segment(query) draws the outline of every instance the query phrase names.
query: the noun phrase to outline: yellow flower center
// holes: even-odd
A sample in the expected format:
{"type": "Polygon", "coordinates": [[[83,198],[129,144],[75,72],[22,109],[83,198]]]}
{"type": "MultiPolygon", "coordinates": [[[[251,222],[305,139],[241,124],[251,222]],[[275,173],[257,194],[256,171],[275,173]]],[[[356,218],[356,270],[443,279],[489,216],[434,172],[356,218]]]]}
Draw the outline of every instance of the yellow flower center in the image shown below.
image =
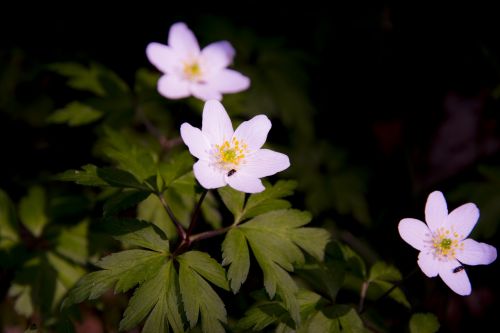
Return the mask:
{"type": "Polygon", "coordinates": [[[194,62],[192,63],[188,63],[184,64],[184,73],[187,79],[192,80],[190,81],[195,81],[201,78],[202,75],[202,71],[200,66],[199,66],[198,62],[194,62]]]}
{"type": "Polygon", "coordinates": [[[230,141],[226,140],[220,145],[215,145],[215,160],[217,165],[224,170],[227,171],[234,169],[237,170],[239,165],[244,160],[247,149],[247,144],[244,143],[235,138],[230,141]]]}
{"type": "Polygon", "coordinates": [[[432,243],[432,248],[434,251],[435,255],[442,259],[451,259],[456,257],[457,250],[463,250],[463,243],[461,242],[462,236],[455,232],[451,232],[450,230],[441,227],[436,231],[434,232],[431,243],[432,243]]]}

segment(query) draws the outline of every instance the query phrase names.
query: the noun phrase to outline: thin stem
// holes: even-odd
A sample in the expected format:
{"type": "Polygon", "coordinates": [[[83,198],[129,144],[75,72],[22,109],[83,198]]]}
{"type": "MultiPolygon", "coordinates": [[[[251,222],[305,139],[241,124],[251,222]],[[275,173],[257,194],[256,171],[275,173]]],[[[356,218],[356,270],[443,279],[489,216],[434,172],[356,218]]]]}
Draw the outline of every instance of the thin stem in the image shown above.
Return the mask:
{"type": "Polygon", "coordinates": [[[182,143],[182,138],[180,137],[169,139],[164,135],[161,132],[158,128],[156,128],[146,116],[141,107],[136,107],[136,113],[139,118],[145,126],[147,131],[152,135],[157,138],[157,139],[164,150],[168,150],[182,143]]]}
{"type": "Polygon", "coordinates": [[[358,309],[359,313],[363,312],[364,301],[366,297],[367,289],[368,291],[369,281],[364,281],[362,285],[361,291],[360,294],[360,299],[358,309]]]}
{"type": "Polygon", "coordinates": [[[197,241],[214,237],[225,233],[230,230],[233,226],[229,226],[227,227],[226,227],[214,230],[208,231],[193,235],[189,238],[191,243],[197,241]]]}
{"type": "Polygon", "coordinates": [[[170,218],[176,226],[177,232],[183,243],[187,239],[187,235],[186,232],[183,227],[177,219],[173,213],[173,212],[167,203],[162,193],[158,192],[157,191],[157,195],[170,218]]]}
{"type": "Polygon", "coordinates": [[[199,199],[194,211],[187,233],[187,238],[189,239],[190,236],[196,225],[197,221],[201,208],[201,206],[208,192],[209,191],[205,189],[202,193],[200,199],[199,199]]]}

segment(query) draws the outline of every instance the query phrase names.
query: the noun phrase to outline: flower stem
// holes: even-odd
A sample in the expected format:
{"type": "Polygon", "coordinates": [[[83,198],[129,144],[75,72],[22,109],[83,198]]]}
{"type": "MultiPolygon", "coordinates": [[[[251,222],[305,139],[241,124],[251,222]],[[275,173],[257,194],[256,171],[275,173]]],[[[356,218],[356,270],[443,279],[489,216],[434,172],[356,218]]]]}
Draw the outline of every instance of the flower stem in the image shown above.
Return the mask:
{"type": "Polygon", "coordinates": [[[156,194],[166,211],[176,228],[177,232],[179,236],[182,241],[186,240],[187,236],[186,232],[183,227],[177,219],[173,213],[173,212],[167,203],[162,193],[158,192],[156,194]]]}
{"type": "Polygon", "coordinates": [[[214,237],[224,233],[230,230],[233,226],[230,226],[226,227],[214,230],[208,231],[193,235],[190,237],[190,241],[191,243],[197,241],[205,239],[214,237]]]}
{"type": "Polygon", "coordinates": [[[144,125],[146,129],[152,136],[156,137],[160,144],[163,150],[168,150],[182,143],[181,137],[177,137],[175,138],[169,139],[164,135],[163,135],[159,129],[155,127],[147,117],[141,107],[137,106],[136,109],[136,113],[138,117],[144,125]]]}
{"type": "Polygon", "coordinates": [[[193,213],[192,219],[187,232],[187,237],[188,239],[191,235],[196,225],[197,221],[201,208],[201,206],[208,192],[209,191],[205,189],[202,193],[193,213]]]}

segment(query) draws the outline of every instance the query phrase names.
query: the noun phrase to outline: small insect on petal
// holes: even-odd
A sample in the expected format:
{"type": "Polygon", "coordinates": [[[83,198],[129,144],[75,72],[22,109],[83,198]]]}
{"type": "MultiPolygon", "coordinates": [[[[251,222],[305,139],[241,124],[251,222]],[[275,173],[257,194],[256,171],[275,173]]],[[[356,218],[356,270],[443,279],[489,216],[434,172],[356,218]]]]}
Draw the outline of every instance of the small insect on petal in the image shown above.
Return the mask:
{"type": "Polygon", "coordinates": [[[235,169],[231,169],[228,173],[227,176],[229,177],[235,174],[236,172],[236,170],[235,169]]]}
{"type": "Polygon", "coordinates": [[[465,269],[465,267],[461,265],[462,266],[457,266],[457,267],[453,269],[453,273],[457,273],[465,269]]]}

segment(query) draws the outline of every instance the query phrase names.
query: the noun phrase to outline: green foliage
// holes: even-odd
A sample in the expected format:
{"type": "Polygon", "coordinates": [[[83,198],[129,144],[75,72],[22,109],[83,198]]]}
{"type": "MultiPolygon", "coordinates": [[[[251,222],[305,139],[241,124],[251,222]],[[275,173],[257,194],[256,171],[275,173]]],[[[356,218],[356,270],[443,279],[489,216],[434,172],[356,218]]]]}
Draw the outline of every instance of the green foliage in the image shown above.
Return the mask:
{"type": "Polygon", "coordinates": [[[14,206],[7,194],[2,190],[0,188],[0,249],[8,249],[15,245],[19,241],[18,230],[18,224],[14,206]]]}
{"type": "Polygon", "coordinates": [[[45,192],[41,187],[32,187],[29,191],[27,196],[21,199],[19,206],[19,216],[21,220],[24,225],[34,236],[39,237],[41,234],[45,225],[49,222],[45,212],[46,203],[46,199],[45,192]]]}
{"type": "Polygon", "coordinates": [[[93,165],[89,164],[82,167],[82,170],[68,170],[53,177],[56,180],[74,182],[81,185],[90,186],[100,186],[98,187],[108,186],[109,184],[99,177],[97,173],[98,168],[93,165]]]}
{"type": "Polygon", "coordinates": [[[411,318],[409,324],[410,333],[434,333],[438,331],[440,327],[439,321],[435,315],[431,313],[414,313],[411,318]]]}
{"type": "MultiPolygon", "coordinates": [[[[375,286],[379,288],[381,292],[385,292],[392,288],[394,284],[401,280],[402,278],[401,274],[397,268],[391,265],[381,262],[376,262],[371,268],[367,282],[370,283],[370,286],[375,286]]],[[[389,295],[391,298],[409,308],[410,305],[406,297],[403,292],[400,288],[395,288],[389,295]]]]}
{"type": "Polygon", "coordinates": [[[103,113],[90,106],[75,101],[70,103],[63,108],[55,111],[47,120],[50,123],[66,123],[70,126],[79,126],[88,124],[93,122],[99,119],[103,116],[103,113]]]}

